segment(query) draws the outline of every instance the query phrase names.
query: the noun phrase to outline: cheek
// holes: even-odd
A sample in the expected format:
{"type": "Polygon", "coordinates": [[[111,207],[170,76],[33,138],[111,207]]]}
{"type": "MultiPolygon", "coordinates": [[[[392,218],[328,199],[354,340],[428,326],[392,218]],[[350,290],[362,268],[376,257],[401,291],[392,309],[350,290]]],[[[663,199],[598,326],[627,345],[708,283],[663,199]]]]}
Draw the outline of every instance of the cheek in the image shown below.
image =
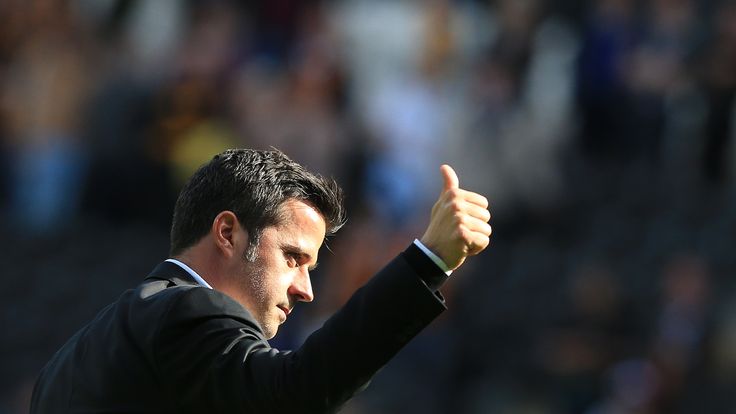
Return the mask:
{"type": "Polygon", "coordinates": [[[288,287],[293,279],[294,275],[294,268],[289,267],[287,261],[279,255],[276,255],[264,264],[264,269],[267,276],[266,283],[273,289],[288,287]]]}
{"type": "Polygon", "coordinates": [[[281,256],[280,252],[262,251],[259,257],[251,268],[254,272],[245,276],[251,278],[251,285],[256,297],[260,303],[259,307],[269,308],[275,303],[279,303],[288,300],[288,291],[299,270],[288,266],[287,261],[281,256]]]}
{"type": "Polygon", "coordinates": [[[270,267],[266,267],[264,268],[260,278],[263,293],[268,296],[269,302],[281,302],[286,298],[289,287],[293,278],[293,269],[288,268],[288,266],[275,263],[270,263],[270,267]]]}
{"type": "Polygon", "coordinates": [[[286,295],[291,284],[293,279],[293,273],[290,269],[286,271],[283,271],[278,274],[278,276],[274,277],[274,288],[278,290],[280,295],[286,295]]]}

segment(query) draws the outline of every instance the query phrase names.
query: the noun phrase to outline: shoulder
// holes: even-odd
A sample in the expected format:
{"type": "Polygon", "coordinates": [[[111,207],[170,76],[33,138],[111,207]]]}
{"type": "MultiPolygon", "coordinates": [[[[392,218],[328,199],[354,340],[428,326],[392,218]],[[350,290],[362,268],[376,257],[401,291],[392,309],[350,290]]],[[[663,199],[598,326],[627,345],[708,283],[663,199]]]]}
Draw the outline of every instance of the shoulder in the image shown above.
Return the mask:
{"type": "Polygon", "coordinates": [[[168,281],[156,281],[139,286],[136,290],[136,300],[141,308],[150,308],[156,312],[153,316],[150,311],[145,313],[158,319],[158,331],[200,330],[204,327],[215,328],[215,327],[245,329],[262,338],[261,328],[249,312],[235,300],[222,292],[202,286],[190,285],[180,285],[164,287],[168,281]]]}
{"type": "Polygon", "coordinates": [[[252,319],[251,315],[244,307],[227,295],[219,291],[205,287],[187,285],[189,286],[178,286],[170,287],[161,292],[161,300],[167,303],[170,308],[170,313],[173,312],[174,316],[185,318],[190,316],[213,315],[219,315],[242,319],[252,319]]]}
{"type": "Polygon", "coordinates": [[[153,280],[149,279],[134,289],[125,293],[119,302],[127,302],[127,306],[123,305],[123,317],[131,323],[134,331],[143,333],[151,339],[181,334],[187,331],[192,332],[215,327],[245,328],[256,336],[262,337],[261,328],[247,310],[227,295],[219,291],[196,285],[174,285],[166,280],[153,280]]]}

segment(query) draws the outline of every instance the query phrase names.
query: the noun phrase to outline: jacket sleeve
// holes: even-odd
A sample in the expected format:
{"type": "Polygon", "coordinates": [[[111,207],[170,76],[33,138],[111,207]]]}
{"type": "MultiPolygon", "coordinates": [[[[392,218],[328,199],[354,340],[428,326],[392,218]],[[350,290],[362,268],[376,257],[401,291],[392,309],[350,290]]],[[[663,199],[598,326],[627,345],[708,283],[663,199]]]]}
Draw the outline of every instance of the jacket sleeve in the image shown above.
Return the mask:
{"type": "Polygon", "coordinates": [[[175,410],[198,412],[333,412],[368,383],[371,377],[410,340],[446,308],[440,294],[426,287],[427,274],[421,275],[416,271],[442,271],[427,266],[410,253],[417,247],[412,245],[377,274],[363,287],[295,352],[282,352],[270,347],[264,338],[258,325],[242,307],[224,294],[204,288],[191,288],[179,296],[161,319],[154,346],[155,368],[166,388],[182,405],[175,410]]]}

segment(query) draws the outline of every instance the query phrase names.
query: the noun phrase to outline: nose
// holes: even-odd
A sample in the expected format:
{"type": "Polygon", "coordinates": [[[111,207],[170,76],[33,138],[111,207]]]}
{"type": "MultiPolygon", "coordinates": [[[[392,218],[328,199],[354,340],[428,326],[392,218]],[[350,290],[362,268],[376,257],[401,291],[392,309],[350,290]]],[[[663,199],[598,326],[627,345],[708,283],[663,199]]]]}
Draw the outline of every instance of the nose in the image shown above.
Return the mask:
{"type": "Polygon", "coordinates": [[[290,286],[288,293],[298,301],[303,302],[312,302],[314,298],[309,272],[305,265],[299,269],[300,270],[290,286]]]}

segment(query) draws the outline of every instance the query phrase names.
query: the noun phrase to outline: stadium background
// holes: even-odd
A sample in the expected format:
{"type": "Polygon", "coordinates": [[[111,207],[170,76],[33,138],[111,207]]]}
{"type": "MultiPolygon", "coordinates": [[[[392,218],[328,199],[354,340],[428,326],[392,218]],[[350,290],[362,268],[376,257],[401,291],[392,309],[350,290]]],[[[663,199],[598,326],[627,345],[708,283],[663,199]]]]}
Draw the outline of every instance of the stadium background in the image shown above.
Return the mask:
{"type": "Polygon", "coordinates": [[[313,277],[317,299],[311,306],[300,306],[273,343],[278,348],[294,348],[364,280],[421,232],[441,182],[437,165],[447,161],[456,167],[464,187],[486,194],[492,203],[494,233],[490,248],[455,274],[446,290],[450,311],[412,342],[343,412],[355,413],[725,413],[736,407],[736,299],[733,274],[736,269],[736,193],[734,189],[734,92],[736,88],[736,4],[732,1],[656,0],[336,1],[2,0],[0,12],[0,413],[25,413],[34,379],[46,360],[82,324],[166,257],[171,209],[181,182],[201,163],[226,147],[280,148],[315,171],[335,176],[347,190],[350,219],[347,227],[330,242],[313,277]]]}

